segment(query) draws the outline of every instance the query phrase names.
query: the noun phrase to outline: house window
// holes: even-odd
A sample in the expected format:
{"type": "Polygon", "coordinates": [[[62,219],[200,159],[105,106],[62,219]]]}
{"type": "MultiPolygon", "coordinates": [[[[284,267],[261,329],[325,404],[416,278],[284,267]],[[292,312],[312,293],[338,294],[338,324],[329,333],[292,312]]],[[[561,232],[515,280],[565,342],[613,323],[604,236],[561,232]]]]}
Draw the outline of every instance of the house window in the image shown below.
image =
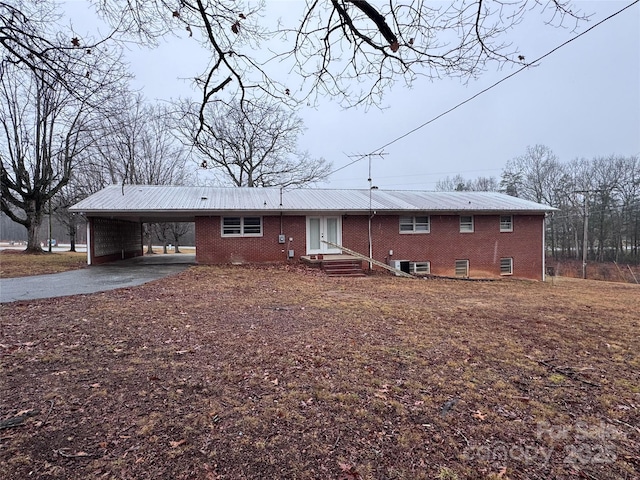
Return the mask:
{"type": "Polygon", "coordinates": [[[501,258],[500,261],[500,274],[503,275],[512,275],[513,271],[513,259],[511,258],[501,258]]]}
{"type": "Polygon", "coordinates": [[[455,276],[460,277],[468,277],[469,275],[469,260],[456,260],[455,263],[455,276]]]}
{"type": "Polygon", "coordinates": [[[262,236],[262,217],[224,217],[222,224],[222,236],[234,236],[238,237],[251,236],[262,236]]]}
{"type": "Polygon", "coordinates": [[[460,218],[460,232],[473,232],[474,230],[474,221],[473,216],[469,215],[461,215],[460,218]]]}
{"type": "Polygon", "coordinates": [[[501,215],[500,218],[500,232],[512,232],[513,230],[513,219],[512,215],[501,215]]]}
{"type": "Polygon", "coordinates": [[[429,216],[413,216],[415,217],[402,216],[400,219],[400,233],[430,233],[430,222],[429,216]]]}
{"type": "Polygon", "coordinates": [[[410,262],[410,270],[412,274],[419,275],[426,275],[430,274],[430,262],[426,261],[422,261],[420,262],[410,262]]]}

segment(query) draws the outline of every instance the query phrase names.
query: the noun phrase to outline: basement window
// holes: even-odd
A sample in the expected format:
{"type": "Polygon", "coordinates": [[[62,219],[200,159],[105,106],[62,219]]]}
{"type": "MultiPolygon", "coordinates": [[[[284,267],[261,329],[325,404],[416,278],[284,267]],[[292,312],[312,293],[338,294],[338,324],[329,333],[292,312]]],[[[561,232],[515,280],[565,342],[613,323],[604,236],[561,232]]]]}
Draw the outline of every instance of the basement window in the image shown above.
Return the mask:
{"type": "Polygon", "coordinates": [[[461,233],[465,233],[474,232],[474,221],[473,216],[469,215],[461,215],[460,218],[460,231],[461,233]]]}
{"type": "Polygon", "coordinates": [[[399,229],[401,234],[422,233],[430,233],[430,221],[429,216],[401,216],[399,223],[399,229]]]}
{"type": "Polygon", "coordinates": [[[501,215],[500,218],[500,232],[512,232],[513,230],[513,219],[512,215],[501,215]]]}
{"type": "Polygon", "coordinates": [[[500,274],[503,275],[512,275],[513,273],[513,258],[501,258],[500,261],[500,274]]]}
{"type": "Polygon", "coordinates": [[[262,217],[223,217],[222,228],[222,237],[258,237],[262,236],[262,217]]]}
{"type": "Polygon", "coordinates": [[[465,278],[469,276],[469,260],[456,260],[455,263],[455,276],[458,277],[465,277],[465,278]]]}
{"type": "Polygon", "coordinates": [[[410,262],[410,270],[412,274],[419,275],[426,275],[430,274],[430,262],[426,261],[422,261],[420,262],[410,262]]]}

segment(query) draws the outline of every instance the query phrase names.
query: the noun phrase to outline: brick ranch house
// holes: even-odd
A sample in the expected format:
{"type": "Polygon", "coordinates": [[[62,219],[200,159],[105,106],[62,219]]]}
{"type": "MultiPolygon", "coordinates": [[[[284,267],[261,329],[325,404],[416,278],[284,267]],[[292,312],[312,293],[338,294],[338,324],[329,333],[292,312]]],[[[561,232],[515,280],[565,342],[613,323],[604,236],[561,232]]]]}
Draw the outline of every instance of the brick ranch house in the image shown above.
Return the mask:
{"type": "Polygon", "coordinates": [[[143,255],[142,224],[156,222],[195,222],[196,263],[212,264],[297,261],[304,257],[328,256],[342,253],[341,246],[406,271],[446,276],[477,277],[510,277],[543,280],[545,273],[545,215],[554,208],[495,192],[440,192],[325,189],[231,188],[135,185],[114,185],[100,191],[72,207],[72,211],[83,213],[87,217],[88,263],[95,264],[143,255]]]}

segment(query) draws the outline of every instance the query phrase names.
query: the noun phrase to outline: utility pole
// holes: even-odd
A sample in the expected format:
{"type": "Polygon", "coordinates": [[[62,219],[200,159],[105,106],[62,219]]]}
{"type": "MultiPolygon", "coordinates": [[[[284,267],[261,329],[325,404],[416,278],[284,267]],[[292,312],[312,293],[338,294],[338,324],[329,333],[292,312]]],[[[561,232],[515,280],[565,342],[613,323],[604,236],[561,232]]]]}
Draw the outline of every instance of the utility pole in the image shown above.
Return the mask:
{"type": "Polygon", "coordinates": [[[577,190],[573,193],[579,193],[583,195],[584,206],[583,239],[582,266],[582,278],[585,279],[587,278],[587,261],[588,239],[588,227],[589,211],[589,193],[595,193],[602,192],[602,189],[595,189],[591,190],[577,190]]]}

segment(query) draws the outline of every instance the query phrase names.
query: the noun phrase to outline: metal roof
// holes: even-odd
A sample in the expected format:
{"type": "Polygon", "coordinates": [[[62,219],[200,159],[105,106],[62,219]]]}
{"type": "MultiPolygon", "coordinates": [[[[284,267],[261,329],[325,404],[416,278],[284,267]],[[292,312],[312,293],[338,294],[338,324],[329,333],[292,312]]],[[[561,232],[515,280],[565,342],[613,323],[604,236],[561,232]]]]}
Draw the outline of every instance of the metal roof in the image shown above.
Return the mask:
{"type": "Polygon", "coordinates": [[[378,213],[423,212],[523,213],[543,214],[557,209],[548,206],[495,192],[436,192],[333,189],[321,189],[303,188],[297,189],[263,188],[184,186],[112,185],[75,204],[70,210],[93,216],[105,216],[135,218],[144,221],[161,218],[166,220],[189,221],[198,216],[235,212],[242,213],[286,214],[321,213],[364,213],[372,210],[378,213]]]}

